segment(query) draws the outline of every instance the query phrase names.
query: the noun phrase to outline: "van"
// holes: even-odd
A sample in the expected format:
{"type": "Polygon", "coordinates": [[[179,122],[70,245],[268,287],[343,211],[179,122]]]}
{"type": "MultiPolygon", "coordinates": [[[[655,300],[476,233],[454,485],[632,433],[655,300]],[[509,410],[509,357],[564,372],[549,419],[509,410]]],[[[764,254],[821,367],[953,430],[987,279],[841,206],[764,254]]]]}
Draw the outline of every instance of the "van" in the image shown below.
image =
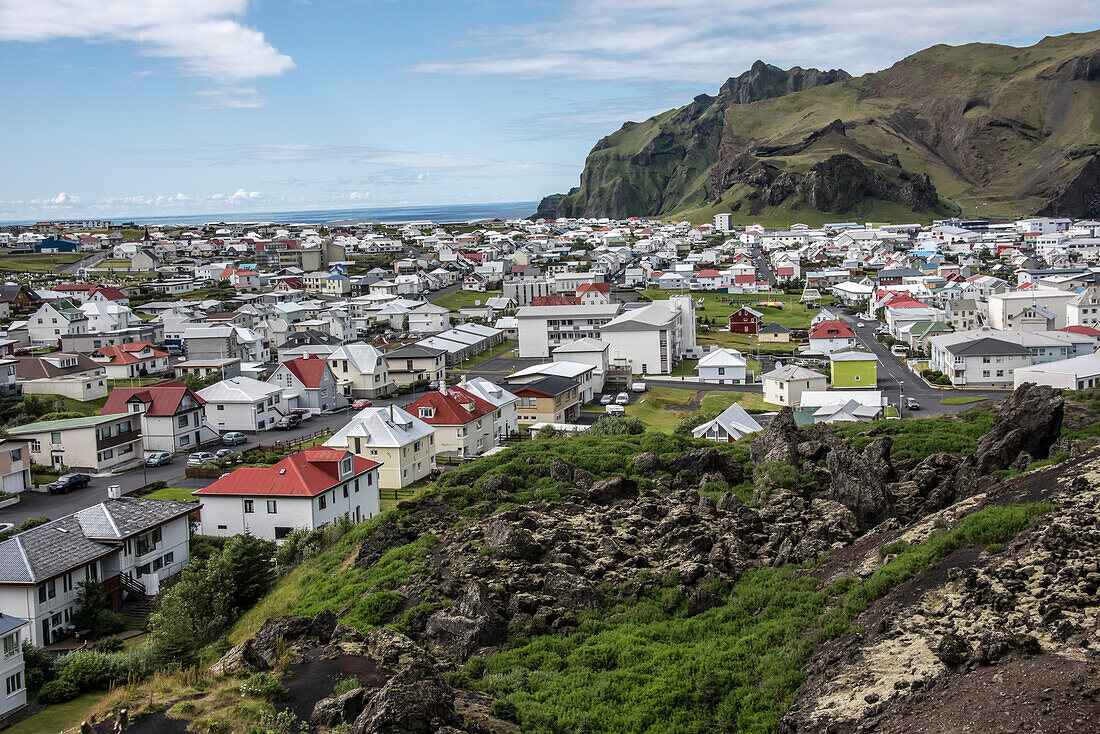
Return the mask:
{"type": "Polygon", "coordinates": [[[891,347],[891,352],[896,356],[902,357],[907,355],[909,348],[903,344],[896,344],[891,347]]]}
{"type": "Polygon", "coordinates": [[[647,390],[647,386],[645,382],[633,382],[631,390],[636,393],[642,393],[647,390]]]}
{"type": "Polygon", "coordinates": [[[625,416],[625,407],[621,405],[611,404],[612,405],[607,405],[605,409],[607,414],[611,416],[625,416]]]}

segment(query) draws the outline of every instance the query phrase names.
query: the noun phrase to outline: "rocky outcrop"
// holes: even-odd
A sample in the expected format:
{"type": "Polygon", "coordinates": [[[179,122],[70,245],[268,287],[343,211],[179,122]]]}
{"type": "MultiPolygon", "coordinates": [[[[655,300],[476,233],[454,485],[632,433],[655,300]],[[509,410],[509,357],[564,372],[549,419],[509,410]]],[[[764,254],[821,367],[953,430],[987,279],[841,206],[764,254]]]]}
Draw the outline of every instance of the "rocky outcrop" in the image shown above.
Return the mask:
{"type": "Polygon", "coordinates": [[[366,707],[373,695],[373,691],[360,687],[334,697],[323,699],[316,704],[310,718],[310,723],[315,727],[331,728],[354,722],[366,707]]]}
{"type": "Polygon", "coordinates": [[[792,409],[788,407],[782,409],[775,417],[769,427],[751,445],[750,456],[754,465],[759,466],[765,463],[778,462],[797,466],[799,462],[799,444],[803,439],[794,420],[792,409]]]}
{"type": "Polygon", "coordinates": [[[444,727],[462,725],[455,711],[455,693],[433,666],[420,662],[414,662],[401,670],[370,698],[362,712],[355,720],[351,730],[355,734],[434,734],[444,727]]]}
{"type": "Polygon", "coordinates": [[[486,585],[479,583],[472,583],[467,586],[464,594],[451,609],[434,613],[428,620],[425,635],[429,642],[445,651],[451,657],[463,661],[482,648],[497,645],[503,642],[507,632],[507,627],[502,617],[494,607],[486,585]]]}

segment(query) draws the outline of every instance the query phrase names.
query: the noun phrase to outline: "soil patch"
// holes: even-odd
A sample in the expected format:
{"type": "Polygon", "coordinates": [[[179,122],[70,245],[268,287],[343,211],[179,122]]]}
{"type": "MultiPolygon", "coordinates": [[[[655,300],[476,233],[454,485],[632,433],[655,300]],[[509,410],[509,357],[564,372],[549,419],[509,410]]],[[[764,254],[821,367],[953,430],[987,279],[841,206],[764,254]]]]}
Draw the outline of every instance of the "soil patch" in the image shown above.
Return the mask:
{"type": "Polygon", "coordinates": [[[321,649],[314,649],[305,654],[304,660],[289,666],[289,675],[282,680],[288,692],[288,699],[282,703],[282,708],[291,711],[303,721],[308,721],[317,702],[332,695],[335,684],[341,679],[356,678],[365,687],[382,687],[392,674],[378,665],[375,660],[367,656],[341,655],[323,658],[321,649]]]}

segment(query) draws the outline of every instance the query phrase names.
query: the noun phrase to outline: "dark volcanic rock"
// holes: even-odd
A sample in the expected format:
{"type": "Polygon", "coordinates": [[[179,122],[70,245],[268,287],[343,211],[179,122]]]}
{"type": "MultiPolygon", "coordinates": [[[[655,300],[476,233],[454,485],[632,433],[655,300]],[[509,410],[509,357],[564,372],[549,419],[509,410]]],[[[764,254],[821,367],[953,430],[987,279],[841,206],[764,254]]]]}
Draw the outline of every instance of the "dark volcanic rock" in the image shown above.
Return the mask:
{"type": "Polygon", "coordinates": [[[595,483],[588,493],[588,498],[592,503],[603,505],[610,504],[616,501],[636,496],[638,492],[637,483],[632,479],[621,477],[614,477],[595,483]]]}
{"type": "Polygon", "coordinates": [[[957,668],[969,660],[972,654],[972,649],[965,639],[953,632],[948,632],[941,639],[936,649],[936,654],[942,663],[950,669],[957,668]]]}
{"type": "Polygon", "coordinates": [[[522,527],[517,527],[505,521],[499,521],[491,524],[486,532],[486,540],[489,546],[496,550],[503,557],[516,560],[534,561],[540,558],[545,551],[543,547],[535,541],[534,537],[530,531],[522,527]]]}
{"type": "Polygon", "coordinates": [[[428,619],[425,634],[430,641],[458,660],[464,661],[481,648],[501,644],[507,632],[507,627],[503,619],[494,607],[485,584],[470,583],[459,601],[450,609],[437,612],[428,619]]]}
{"type": "Polygon", "coordinates": [[[392,678],[373,696],[352,727],[353,734],[432,734],[442,727],[460,724],[454,708],[454,692],[432,665],[421,662],[414,662],[404,668],[392,678]]]}
{"type": "Polygon", "coordinates": [[[743,467],[727,454],[723,453],[712,447],[707,447],[686,452],[668,462],[666,467],[672,474],[677,475],[685,471],[693,477],[700,477],[708,473],[718,473],[728,484],[739,484],[743,479],[743,467]]]}
{"type": "Polygon", "coordinates": [[[309,722],[315,727],[331,728],[346,723],[353,723],[364,709],[371,697],[371,693],[361,687],[335,697],[322,699],[316,703],[309,722]]]}
{"type": "MultiPolygon", "coordinates": [[[[884,478],[884,473],[893,468],[868,462],[866,450],[862,457],[844,445],[833,449],[826,458],[826,465],[831,476],[827,497],[845,506],[853,513],[862,526],[867,527],[878,524],[893,512],[892,498],[884,478]]],[[[869,455],[876,456],[883,449],[879,447],[869,455]]],[[[875,441],[890,441],[887,436],[875,441]]]]}
{"type": "Polygon", "coordinates": [[[776,415],[768,429],[753,442],[750,449],[750,456],[754,465],[758,466],[764,463],[773,462],[785,463],[798,467],[799,459],[798,445],[803,439],[794,420],[792,409],[788,407],[783,409],[776,415]]]}

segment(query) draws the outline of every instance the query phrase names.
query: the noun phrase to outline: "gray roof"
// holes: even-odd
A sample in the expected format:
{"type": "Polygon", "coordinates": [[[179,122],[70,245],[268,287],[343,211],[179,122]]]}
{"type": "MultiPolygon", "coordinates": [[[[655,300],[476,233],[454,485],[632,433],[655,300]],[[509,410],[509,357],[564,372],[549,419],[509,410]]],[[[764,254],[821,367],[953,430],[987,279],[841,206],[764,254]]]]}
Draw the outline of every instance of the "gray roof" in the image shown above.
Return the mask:
{"type": "Polygon", "coordinates": [[[540,379],[520,385],[516,385],[513,389],[517,392],[528,389],[554,396],[559,395],[572,388],[578,386],[577,382],[564,377],[556,376],[547,376],[540,379]]]}
{"type": "Polygon", "coordinates": [[[412,344],[384,353],[385,359],[398,358],[403,358],[407,359],[424,357],[433,358],[446,354],[448,350],[422,346],[418,344],[412,344]]]}
{"type": "Polygon", "coordinates": [[[110,499],[75,513],[86,536],[90,538],[117,540],[129,537],[176,518],[188,514],[196,509],[195,504],[136,497],[126,497],[116,500],[110,499]]]}
{"type": "Polygon", "coordinates": [[[758,333],[790,333],[790,329],[776,322],[768,322],[759,329],[758,333]]]}
{"type": "Polygon", "coordinates": [[[951,347],[951,353],[955,356],[982,356],[1005,355],[1026,355],[1031,353],[1028,348],[1006,341],[989,337],[984,337],[965,344],[951,347]]]}
{"type": "Polygon", "coordinates": [[[0,612],[0,635],[4,635],[28,623],[28,621],[24,619],[0,612]]]}

